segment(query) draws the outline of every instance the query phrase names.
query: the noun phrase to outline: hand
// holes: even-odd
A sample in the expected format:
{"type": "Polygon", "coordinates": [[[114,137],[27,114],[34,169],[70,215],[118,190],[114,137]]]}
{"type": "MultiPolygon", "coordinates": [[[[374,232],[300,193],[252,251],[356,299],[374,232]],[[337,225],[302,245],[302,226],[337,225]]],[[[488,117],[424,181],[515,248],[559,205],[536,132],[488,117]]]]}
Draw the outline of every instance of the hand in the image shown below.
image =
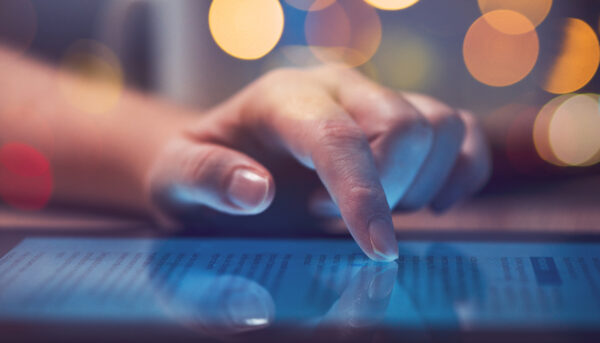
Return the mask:
{"type": "MultiPolygon", "coordinates": [[[[331,65],[308,70],[281,69],[266,75],[182,131],[179,137],[167,144],[156,160],[147,178],[147,191],[161,218],[167,218],[171,224],[174,219],[186,218],[189,213],[197,213],[203,206],[232,215],[254,215],[266,210],[275,198],[275,178],[268,167],[284,164],[289,156],[310,170],[315,171],[359,246],[373,260],[394,260],[399,253],[393,229],[390,207],[411,211],[427,206],[442,211],[456,201],[474,192],[486,182],[490,171],[490,158],[483,134],[470,114],[455,110],[437,100],[418,94],[401,94],[384,88],[362,77],[358,72],[331,65]]],[[[318,190],[311,189],[304,179],[291,179],[292,171],[286,171],[277,182],[296,185],[296,191],[317,191],[316,200],[326,204],[328,199],[318,195],[318,190]]]]}

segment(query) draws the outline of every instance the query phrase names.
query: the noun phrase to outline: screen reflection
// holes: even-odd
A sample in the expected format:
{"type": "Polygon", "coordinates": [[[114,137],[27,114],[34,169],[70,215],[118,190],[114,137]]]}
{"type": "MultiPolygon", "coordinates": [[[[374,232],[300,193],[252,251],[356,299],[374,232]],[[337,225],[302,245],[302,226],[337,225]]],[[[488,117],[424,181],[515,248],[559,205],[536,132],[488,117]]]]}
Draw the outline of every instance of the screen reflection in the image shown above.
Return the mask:
{"type": "MultiPolygon", "coordinates": [[[[182,268],[174,267],[168,268],[157,266],[146,269],[146,278],[152,281],[153,292],[162,308],[172,319],[203,336],[225,339],[234,335],[253,334],[267,335],[276,334],[278,327],[297,332],[303,337],[327,337],[344,340],[370,336],[375,329],[383,324],[393,289],[397,286],[398,263],[375,263],[356,251],[346,256],[340,255],[284,254],[279,256],[267,250],[265,254],[238,253],[213,254],[207,263],[207,268],[193,268],[191,260],[182,268]],[[309,268],[287,269],[298,261],[309,268]],[[282,272],[292,274],[283,278],[282,272]],[[298,289],[305,284],[309,289],[298,289]]],[[[171,244],[156,244],[153,250],[165,260],[164,264],[178,265],[182,263],[183,256],[172,257],[174,253],[171,244]]]]}
{"type": "Polygon", "coordinates": [[[224,340],[243,338],[267,341],[286,339],[290,341],[323,340],[378,341],[382,339],[399,339],[413,341],[450,340],[470,332],[483,332],[595,330],[600,324],[600,243],[487,243],[465,242],[401,242],[400,257],[396,262],[384,263],[370,261],[350,240],[295,240],[129,239],[58,239],[40,238],[25,240],[0,259],[0,328],[4,322],[45,322],[66,324],[67,330],[88,325],[103,334],[99,327],[115,324],[139,329],[129,331],[152,339],[158,328],[169,327],[169,335],[224,340]]]}

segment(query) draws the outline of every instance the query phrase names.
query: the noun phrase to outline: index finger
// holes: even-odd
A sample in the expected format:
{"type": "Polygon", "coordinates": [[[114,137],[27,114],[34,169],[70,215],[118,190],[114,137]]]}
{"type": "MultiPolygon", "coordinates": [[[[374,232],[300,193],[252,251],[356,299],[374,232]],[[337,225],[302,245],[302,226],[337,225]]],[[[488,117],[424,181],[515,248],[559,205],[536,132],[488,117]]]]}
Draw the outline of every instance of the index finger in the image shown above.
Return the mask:
{"type": "Polygon", "coordinates": [[[362,130],[347,115],[336,119],[328,118],[317,124],[310,141],[314,144],[312,151],[312,159],[317,173],[340,210],[341,215],[354,238],[367,255],[373,259],[390,261],[398,258],[398,249],[393,227],[390,211],[369,144],[362,130]]]}
{"type": "MultiPolygon", "coordinates": [[[[269,127],[271,136],[304,165],[314,168],[340,210],[343,219],[353,237],[364,252],[373,260],[394,261],[398,255],[398,247],[394,232],[390,210],[367,138],[362,130],[341,106],[337,104],[324,88],[311,87],[300,92],[285,92],[285,96],[271,100],[269,105],[258,108],[249,109],[247,113],[254,113],[251,120],[262,128],[269,127]]],[[[265,139],[270,142],[274,140],[265,139]]]]}

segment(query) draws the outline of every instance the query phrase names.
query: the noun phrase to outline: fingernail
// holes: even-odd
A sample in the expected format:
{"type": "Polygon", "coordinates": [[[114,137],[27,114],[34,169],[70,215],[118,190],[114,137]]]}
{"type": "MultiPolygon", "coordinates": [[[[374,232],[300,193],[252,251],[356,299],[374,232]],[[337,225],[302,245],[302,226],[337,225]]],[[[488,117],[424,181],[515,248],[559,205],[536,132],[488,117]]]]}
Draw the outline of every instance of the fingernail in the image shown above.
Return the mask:
{"type": "Polygon", "coordinates": [[[398,247],[392,223],[390,221],[379,218],[374,218],[369,225],[369,232],[371,244],[374,252],[382,261],[392,261],[398,259],[398,247]]]}
{"type": "Polygon", "coordinates": [[[237,327],[241,329],[252,329],[267,326],[270,322],[270,314],[268,304],[257,294],[253,292],[245,292],[241,291],[233,294],[227,299],[227,311],[230,318],[237,327]]]}
{"type": "MultiPolygon", "coordinates": [[[[372,300],[382,300],[389,296],[394,287],[396,278],[397,268],[389,267],[378,273],[374,277],[369,286],[368,293],[367,291],[368,297],[372,300]]],[[[395,264],[390,264],[391,266],[395,266],[395,264]]]]}
{"type": "Polygon", "coordinates": [[[247,169],[240,168],[233,173],[228,190],[230,201],[242,209],[254,209],[262,205],[267,200],[269,184],[267,178],[247,169]]]}

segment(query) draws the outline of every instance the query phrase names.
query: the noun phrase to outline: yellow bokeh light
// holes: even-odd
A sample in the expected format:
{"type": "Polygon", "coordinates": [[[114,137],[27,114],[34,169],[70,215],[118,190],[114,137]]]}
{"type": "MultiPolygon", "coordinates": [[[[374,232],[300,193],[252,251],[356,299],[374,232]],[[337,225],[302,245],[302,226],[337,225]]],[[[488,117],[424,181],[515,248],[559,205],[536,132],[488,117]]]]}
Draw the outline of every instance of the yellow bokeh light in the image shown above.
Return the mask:
{"type": "Polygon", "coordinates": [[[382,31],[381,22],[377,13],[374,8],[368,5],[362,0],[344,0],[333,4],[323,10],[308,12],[305,23],[305,33],[307,42],[316,57],[324,62],[344,64],[351,67],[359,66],[370,60],[377,50],[381,41],[382,31]]]}
{"type": "MultiPolygon", "coordinates": [[[[517,12],[528,18],[533,25],[533,27],[537,27],[547,16],[552,6],[553,2],[552,0],[477,0],[481,11],[484,14],[497,10],[509,10],[517,12]]],[[[514,24],[506,21],[499,17],[487,17],[488,22],[495,28],[505,33],[511,33],[515,34],[524,33],[531,29],[529,26],[514,26],[514,24]]]]}
{"type": "Polygon", "coordinates": [[[84,112],[94,114],[106,113],[115,107],[120,99],[124,86],[124,79],[118,58],[114,54],[109,48],[97,42],[85,40],[81,40],[73,44],[68,50],[64,57],[60,67],[61,72],[58,80],[61,93],[72,106],[84,112]]]}
{"type": "Polygon", "coordinates": [[[209,27],[213,38],[220,48],[235,58],[251,60],[258,59],[270,52],[277,44],[282,34],[284,26],[284,16],[282,7],[278,0],[213,0],[209,12],[209,27]]]}
{"type": "Polygon", "coordinates": [[[372,60],[373,64],[378,71],[379,81],[389,87],[406,90],[417,90],[421,91],[425,90],[434,83],[439,75],[438,68],[440,64],[438,60],[438,55],[433,45],[422,36],[414,32],[408,31],[402,28],[395,28],[384,31],[384,33],[381,46],[372,60]]]}
{"type": "Polygon", "coordinates": [[[565,164],[558,159],[552,150],[549,138],[549,129],[551,121],[556,110],[563,102],[575,95],[572,94],[559,96],[554,98],[541,108],[536,117],[533,129],[533,139],[536,151],[541,158],[547,162],[559,166],[565,166],[565,164]]]}
{"type": "Polygon", "coordinates": [[[316,11],[321,10],[333,4],[337,0],[285,0],[289,5],[301,10],[308,11],[316,11]]]}
{"type": "Polygon", "coordinates": [[[463,46],[463,55],[466,66],[473,77],[486,85],[499,87],[511,85],[521,80],[530,73],[537,61],[539,50],[539,42],[537,33],[530,21],[525,17],[517,12],[506,10],[497,10],[485,14],[476,20],[471,26],[466,34],[463,46]],[[489,24],[490,20],[500,22],[509,23],[520,30],[528,26],[531,30],[522,30],[526,33],[518,34],[511,34],[499,31],[489,24]]]}
{"type": "Polygon", "coordinates": [[[595,32],[588,24],[581,20],[567,17],[564,28],[564,36],[560,52],[556,58],[549,71],[543,84],[543,89],[551,93],[558,94],[562,94],[574,92],[586,85],[594,76],[598,68],[600,61],[600,46],[595,32]]]}
{"type": "Polygon", "coordinates": [[[375,7],[382,10],[398,10],[407,8],[412,6],[420,0],[365,0],[366,2],[375,7]]]}
{"type": "Polygon", "coordinates": [[[565,164],[575,166],[583,166],[593,164],[597,162],[597,156],[600,151],[600,114],[599,99],[598,95],[585,94],[581,94],[570,97],[559,105],[552,116],[548,129],[548,135],[550,146],[554,154],[559,160],[565,164]]]}

